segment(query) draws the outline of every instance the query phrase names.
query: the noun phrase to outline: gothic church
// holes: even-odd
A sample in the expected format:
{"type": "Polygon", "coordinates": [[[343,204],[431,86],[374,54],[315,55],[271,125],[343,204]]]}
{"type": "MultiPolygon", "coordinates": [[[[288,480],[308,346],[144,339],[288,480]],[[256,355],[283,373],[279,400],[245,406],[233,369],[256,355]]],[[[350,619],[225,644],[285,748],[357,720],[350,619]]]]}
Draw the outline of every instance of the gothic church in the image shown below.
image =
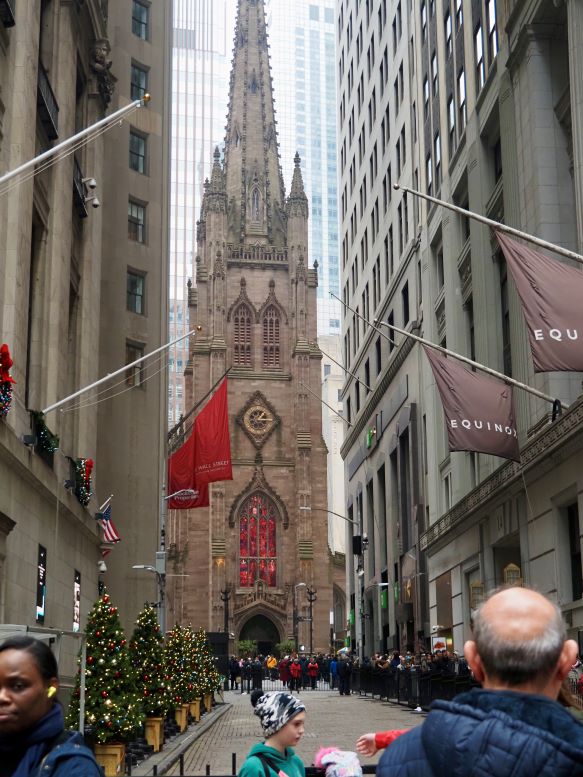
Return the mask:
{"type": "Polygon", "coordinates": [[[167,608],[169,623],[191,623],[217,632],[226,626],[235,639],[256,639],[261,650],[294,636],[294,614],[299,615],[297,642],[315,650],[329,650],[332,600],[332,567],[327,539],[326,450],[321,431],[321,357],[316,338],[317,265],[309,268],[308,239],[309,208],[297,155],[290,194],[286,197],[280,164],[263,0],[239,0],[224,157],[216,149],[211,179],[207,181],[197,232],[196,285],[188,290],[191,329],[201,324],[201,331],[191,343],[187,371],[186,407],[193,407],[228,369],[229,418],[234,480],[211,485],[210,507],[186,511],[170,511],[167,524],[168,564],[167,608]],[[307,590],[316,591],[310,625],[307,590]],[[225,625],[224,598],[228,598],[228,621],[225,625]]]}

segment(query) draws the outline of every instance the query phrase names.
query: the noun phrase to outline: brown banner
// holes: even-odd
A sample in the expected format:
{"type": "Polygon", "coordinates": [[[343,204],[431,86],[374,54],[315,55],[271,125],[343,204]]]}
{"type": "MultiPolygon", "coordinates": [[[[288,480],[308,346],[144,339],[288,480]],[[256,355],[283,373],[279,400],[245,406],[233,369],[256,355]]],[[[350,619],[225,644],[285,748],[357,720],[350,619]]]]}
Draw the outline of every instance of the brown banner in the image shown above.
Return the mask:
{"type": "Polygon", "coordinates": [[[485,453],[509,459],[520,460],[512,388],[500,381],[477,372],[470,371],[453,358],[448,358],[430,347],[423,347],[429,361],[443,405],[448,435],[449,451],[471,451],[485,453]]]}
{"type": "Polygon", "coordinates": [[[526,321],[534,366],[536,372],[556,371],[583,371],[583,271],[553,259],[497,231],[496,235],[502,249],[522,303],[524,316],[526,321]]]}

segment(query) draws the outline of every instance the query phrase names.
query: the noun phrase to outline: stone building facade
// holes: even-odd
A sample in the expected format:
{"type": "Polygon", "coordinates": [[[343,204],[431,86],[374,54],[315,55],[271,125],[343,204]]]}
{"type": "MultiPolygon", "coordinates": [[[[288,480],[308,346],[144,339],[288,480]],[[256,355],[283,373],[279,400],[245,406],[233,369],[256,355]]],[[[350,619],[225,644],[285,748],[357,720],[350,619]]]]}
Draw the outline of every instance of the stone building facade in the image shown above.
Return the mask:
{"type": "Polygon", "coordinates": [[[320,388],[321,355],[316,340],[317,267],[309,267],[308,238],[308,207],[298,155],[288,198],[281,175],[263,0],[239,0],[224,160],[216,150],[211,178],[207,183],[197,233],[196,286],[189,290],[190,327],[203,327],[192,343],[187,371],[187,408],[203,398],[227,370],[233,481],[211,485],[211,507],[188,511],[170,511],[167,528],[169,572],[187,576],[168,579],[168,621],[189,622],[215,631],[225,626],[223,597],[229,596],[227,629],[235,639],[256,639],[262,652],[294,635],[294,616],[299,616],[297,640],[307,648],[326,649],[329,643],[333,577],[328,547],[326,449],[323,439],[320,388]],[[308,590],[317,592],[309,624],[308,590]]]}
{"type": "Polygon", "coordinates": [[[424,0],[420,3],[372,1],[358,4],[340,2],[337,9],[343,281],[343,301],[371,322],[375,317],[418,334],[534,386],[570,405],[569,411],[553,423],[549,403],[515,390],[522,459],[519,465],[479,453],[449,452],[441,405],[430,369],[420,347],[397,334],[392,345],[348,309],[343,324],[346,363],[353,376],[347,378],[343,396],[349,428],[343,448],[347,479],[347,515],[357,521],[354,534],[367,534],[368,546],[348,560],[354,641],[364,643],[365,652],[392,648],[431,649],[433,636],[459,651],[470,632],[470,612],[491,588],[509,582],[523,582],[546,592],[560,604],[575,638],[583,631],[581,552],[581,375],[572,372],[535,374],[519,301],[492,232],[477,222],[391,189],[395,181],[575,250],[582,248],[581,36],[583,7],[575,0],[424,0]]]}
{"type": "MultiPolygon", "coordinates": [[[[141,390],[124,382],[111,393],[129,389],[126,395],[97,405],[105,396],[92,393],[45,417],[46,426],[59,438],[58,451],[48,452],[38,443],[43,430],[31,415],[126,363],[126,338],[138,339],[143,332],[127,309],[127,272],[130,262],[140,273],[155,270],[155,286],[164,282],[165,239],[162,223],[153,222],[147,249],[135,256],[126,230],[127,190],[155,203],[154,213],[164,213],[162,150],[165,140],[163,75],[150,108],[134,111],[128,119],[145,136],[150,130],[151,176],[140,186],[132,171],[128,123],[98,136],[43,171],[0,192],[0,341],[9,345],[14,363],[11,374],[16,381],[10,413],[0,421],[0,621],[33,627],[48,626],[67,631],[83,630],[89,609],[97,597],[101,536],[94,515],[101,503],[114,492],[113,516],[123,541],[106,560],[109,571],[103,575],[128,627],[145,598],[156,600],[155,579],[140,580],[146,594],[121,582],[133,562],[153,560],[158,546],[161,485],[158,457],[163,438],[165,388],[154,380],[141,390]],[[72,460],[93,458],[93,496],[85,508],[74,495],[72,460]],[[146,402],[150,422],[146,431],[137,432],[133,409],[146,402]],[[138,502],[132,484],[139,477],[142,481],[138,502]],[[119,413],[118,401],[130,408],[119,413]],[[120,473],[115,484],[111,473],[120,473]]],[[[29,3],[8,1],[0,5],[0,172],[6,173],[130,101],[131,58],[147,60],[148,67],[164,73],[165,14],[146,3],[109,3],[102,1],[29,3]],[[137,5],[145,14],[136,18],[137,5]]],[[[166,302],[153,290],[144,292],[144,344],[148,350],[165,339],[166,302]]],[[[63,649],[76,653],[75,645],[63,649]]]]}

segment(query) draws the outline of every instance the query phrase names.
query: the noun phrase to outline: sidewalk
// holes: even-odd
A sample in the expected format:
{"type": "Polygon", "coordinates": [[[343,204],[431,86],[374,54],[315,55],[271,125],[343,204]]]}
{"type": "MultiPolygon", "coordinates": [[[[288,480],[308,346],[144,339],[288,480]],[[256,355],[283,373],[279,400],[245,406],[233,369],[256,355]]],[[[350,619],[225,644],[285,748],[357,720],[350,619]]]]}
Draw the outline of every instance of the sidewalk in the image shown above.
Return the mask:
{"type": "MultiPolygon", "coordinates": [[[[414,727],[421,723],[425,716],[414,714],[407,708],[354,695],[341,697],[337,692],[305,690],[299,696],[306,706],[306,732],[296,751],[306,765],[312,765],[315,753],[322,746],[336,745],[346,749],[354,749],[357,737],[365,732],[414,727]]],[[[237,769],[239,769],[252,746],[263,740],[258,717],[253,714],[249,696],[225,691],[225,701],[231,703],[227,710],[205,735],[197,737],[193,744],[185,746],[184,763],[184,775],[204,775],[209,764],[211,775],[230,775],[232,771],[232,753],[236,754],[237,769]]],[[[177,764],[166,774],[179,776],[179,768],[177,764]]],[[[371,759],[361,759],[363,763],[377,763],[380,754],[371,759]]],[[[140,774],[151,774],[151,767],[149,771],[140,774]]]]}
{"type": "MultiPolygon", "coordinates": [[[[161,752],[153,755],[132,769],[132,777],[144,777],[152,774],[155,766],[159,775],[164,774],[172,762],[183,752],[193,745],[197,740],[205,735],[217,721],[229,711],[231,705],[226,701],[222,704],[217,704],[210,713],[206,714],[197,725],[191,726],[183,733],[175,737],[163,748],[161,752]]],[[[166,772],[170,774],[179,772],[166,772]]]]}

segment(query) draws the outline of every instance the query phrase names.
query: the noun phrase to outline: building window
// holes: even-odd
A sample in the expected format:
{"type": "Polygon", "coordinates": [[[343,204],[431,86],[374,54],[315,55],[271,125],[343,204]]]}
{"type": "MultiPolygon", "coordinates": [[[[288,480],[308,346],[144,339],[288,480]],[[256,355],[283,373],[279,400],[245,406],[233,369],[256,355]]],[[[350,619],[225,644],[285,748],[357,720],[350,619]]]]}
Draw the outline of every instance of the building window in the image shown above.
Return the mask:
{"type": "MultiPolygon", "coordinates": [[[[141,362],[129,368],[126,373],[126,384],[129,386],[137,387],[142,385],[144,381],[144,369],[143,362],[141,362]]],[[[144,346],[134,343],[126,342],[126,364],[130,364],[144,356],[144,346]]]]}
{"type": "Polygon", "coordinates": [[[389,326],[389,334],[390,338],[389,345],[389,353],[391,353],[395,346],[395,333],[392,328],[394,325],[394,314],[392,310],[387,317],[387,322],[389,326]]]}
{"type": "Polygon", "coordinates": [[[148,40],[149,6],[139,0],[132,0],[132,33],[136,36],[144,40],[148,40]]]}
{"type": "Polygon", "coordinates": [[[448,57],[451,56],[453,50],[452,37],[452,23],[451,16],[449,10],[448,10],[445,17],[444,24],[445,34],[446,54],[446,58],[450,58],[448,57]]]}
{"type": "Polygon", "coordinates": [[[438,132],[434,139],[434,150],[435,172],[435,185],[436,191],[439,187],[441,182],[441,147],[440,136],[438,132]]]}
{"type": "Polygon", "coordinates": [[[128,238],[133,241],[144,244],[145,242],[146,210],[145,206],[130,199],[128,203],[128,238]]]}
{"type": "Polygon", "coordinates": [[[427,34],[427,13],[426,4],[424,0],[421,5],[421,20],[422,36],[422,40],[425,41],[427,34]]]}
{"type": "Polygon", "coordinates": [[[131,68],[131,77],[130,92],[132,100],[141,100],[148,91],[148,71],[144,68],[136,64],[132,63],[131,68]]]}
{"type": "Polygon", "coordinates": [[[460,129],[460,134],[465,130],[467,115],[465,73],[463,68],[459,71],[458,78],[458,110],[460,129]]]}
{"type": "Polygon", "coordinates": [[[572,590],[572,601],[580,600],[583,596],[583,579],[581,552],[581,537],[578,507],[577,502],[566,507],[568,525],[570,558],[572,590]]]}
{"type": "Polygon", "coordinates": [[[319,21],[319,7],[314,5],[310,5],[309,8],[309,19],[312,21],[319,21]]]}
{"type": "Polygon", "coordinates": [[[478,24],[474,36],[476,67],[476,76],[477,92],[484,86],[485,80],[485,68],[483,44],[483,36],[481,24],[478,24]]]}
{"type": "Polygon", "coordinates": [[[243,588],[252,588],[259,579],[272,588],[277,585],[277,554],[276,529],[279,517],[278,511],[273,501],[264,494],[258,492],[247,498],[240,509],[239,514],[239,531],[240,535],[239,556],[239,585],[243,588]]]}
{"type": "Polygon", "coordinates": [[[461,29],[463,22],[463,0],[455,0],[455,4],[456,9],[455,13],[456,23],[456,31],[459,31],[461,29]]]}
{"type": "Polygon", "coordinates": [[[276,308],[270,304],[265,313],[263,319],[263,368],[280,368],[280,319],[276,308]]]}
{"type": "Polygon", "coordinates": [[[326,363],[324,365],[324,377],[326,377],[330,375],[331,373],[331,365],[326,363]]]}
{"type": "Polygon", "coordinates": [[[497,55],[498,51],[497,19],[496,12],[496,0],[487,0],[488,44],[488,52],[490,65],[497,55]]]}
{"type": "Polygon", "coordinates": [[[425,77],[423,85],[424,105],[424,119],[427,120],[429,113],[429,101],[430,95],[429,86],[429,82],[427,77],[425,77]]]}
{"type": "Polygon", "coordinates": [[[380,373],[382,368],[382,349],[380,335],[376,340],[375,345],[376,367],[376,371],[377,377],[380,373]]]}
{"type": "Polygon", "coordinates": [[[146,174],[146,159],[147,141],[146,137],[130,129],[129,158],[129,165],[131,169],[139,173],[146,174]]]}
{"type": "Polygon", "coordinates": [[[432,56],[431,64],[432,82],[432,87],[433,97],[437,96],[438,92],[438,70],[437,57],[435,51],[432,56]]]}
{"type": "Polygon", "coordinates": [[[144,275],[128,270],[127,275],[127,310],[136,314],[143,315],[145,311],[144,300],[145,280],[144,275]]]}
{"type": "Polygon", "coordinates": [[[512,376],[512,361],[511,350],[510,327],[510,317],[508,293],[507,269],[505,261],[502,256],[499,257],[500,265],[500,287],[501,303],[502,325],[503,364],[504,373],[509,376],[512,376]]]}
{"type": "Polygon", "coordinates": [[[450,159],[453,154],[455,147],[455,105],[453,96],[452,95],[448,101],[447,111],[448,119],[448,133],[449,153],[450,159]]]}
{"type": "Polygon", "coordinates": [[[427,194],[432,195],[433,193],[433,175],[431,154],[429,154],[426,159],[426,182],[427,194]]]}
{"type": "Polygon", "coordinates": [[[410,319],[409,296],[408,282],[406,282],[403,287],[401,294],[402,298],[403,326],[407,325],[410,319]]]}
{"type": "Polygon", "coordinates": [[[233,319],[234,324],[233,363],[236,366],[251,367],[251,313],[247,305],[241,303],[234,312],[233,319]]]}

